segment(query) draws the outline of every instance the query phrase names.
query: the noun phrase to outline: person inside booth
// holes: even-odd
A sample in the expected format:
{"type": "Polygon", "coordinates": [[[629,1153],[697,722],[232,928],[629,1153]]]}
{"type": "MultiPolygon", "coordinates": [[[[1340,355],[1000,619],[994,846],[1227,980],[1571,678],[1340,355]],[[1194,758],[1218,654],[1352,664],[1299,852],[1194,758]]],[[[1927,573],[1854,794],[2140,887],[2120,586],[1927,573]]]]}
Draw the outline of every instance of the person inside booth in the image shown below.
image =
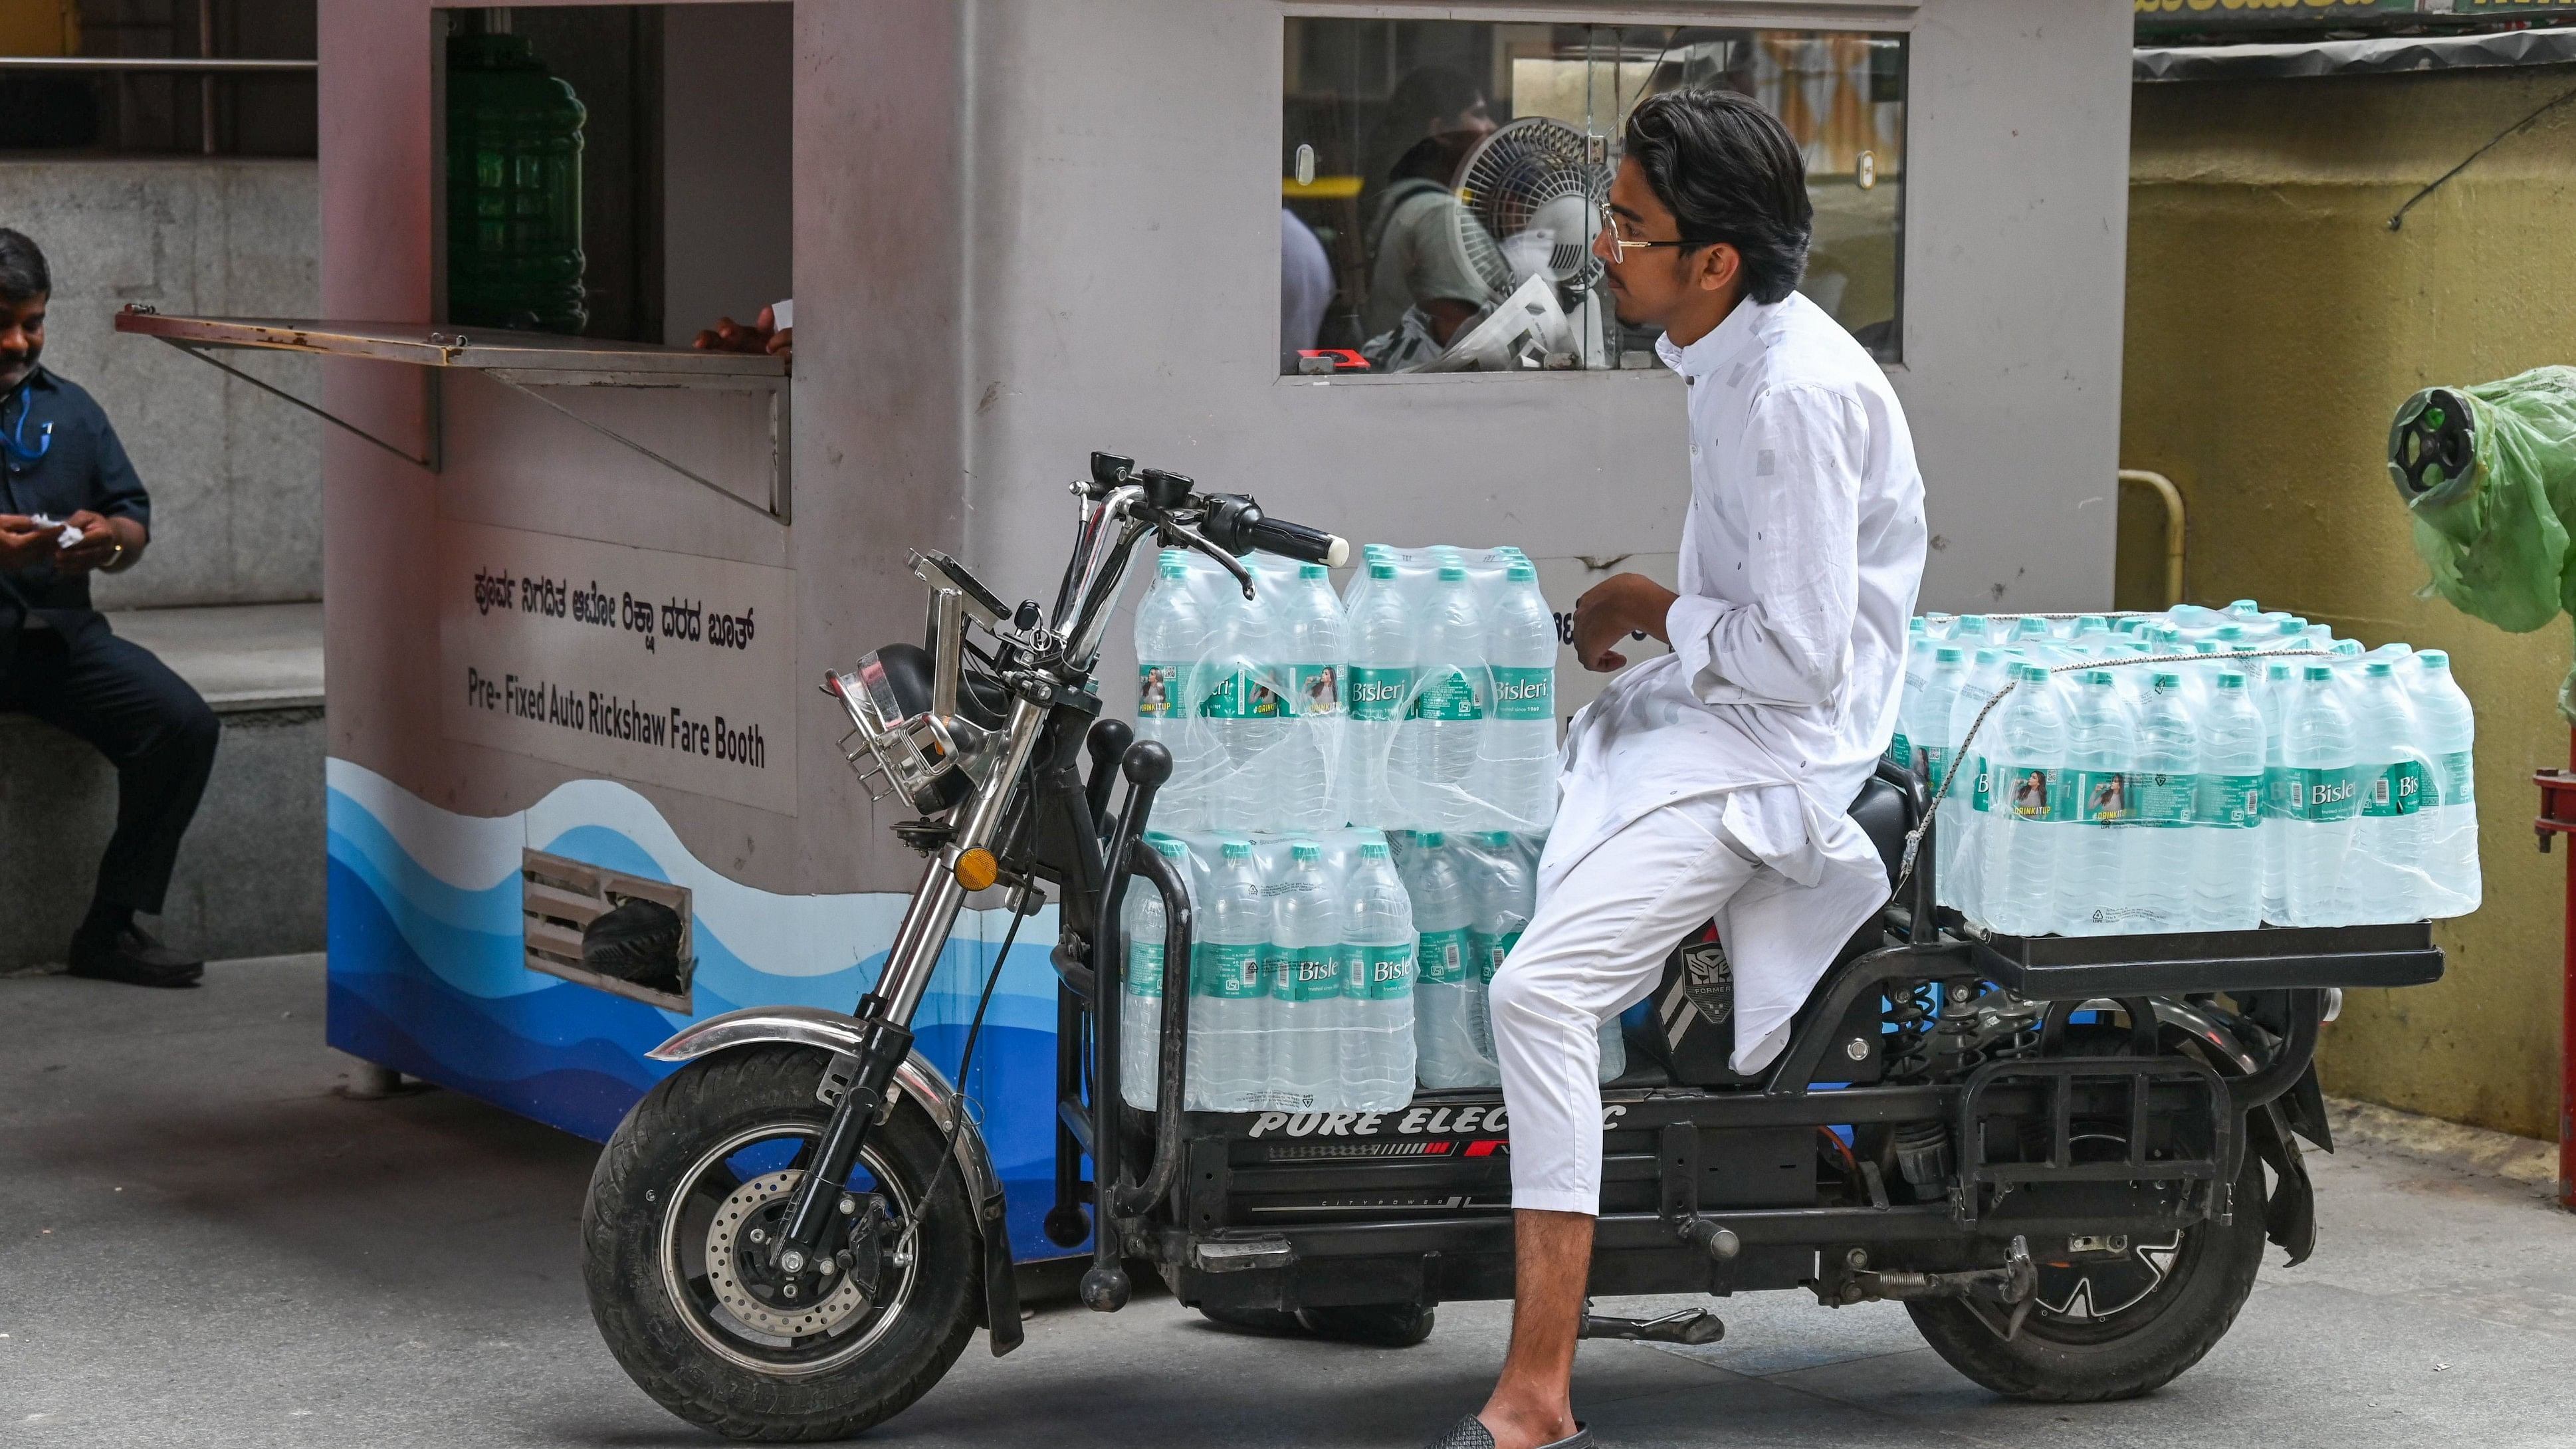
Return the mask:
{"type": "Polygon", "coordinates": [[[0,625],[0,710],[26,712],[95,746],[116,766],[120,785],[116,824],[98,868],[92,902],[68,949],[73,975],[158,987],[193,986],[202,975],[202,962],[162,945],[134,919],[161,913],[181,841],[198,807],[216,752],[220,725],[202,697],[147,650],[116,636],[91,603],[90,575],[126,571],[140,560],[149,543],[150,501],[105,413],[85,390],[40,365],[51,278],[38,245],[16,230],[0,229],[0,625]]]}
{"type": "Polygon", "coordinates": [[[1362,201],[1370,282],[1362,313],[1363,353],[1376,371],[1406,371],[1434,359],[1460,331],[1483,315],[1496,298],[1456,237],[1457,227],[1478,225],[1451,189],[1458,170],[1476,143],[1497,129],[1482,89],[1464,73],[1444,66],[1425,66],[1406,75],[1389,97],[1374,136],[1362,201]]]}

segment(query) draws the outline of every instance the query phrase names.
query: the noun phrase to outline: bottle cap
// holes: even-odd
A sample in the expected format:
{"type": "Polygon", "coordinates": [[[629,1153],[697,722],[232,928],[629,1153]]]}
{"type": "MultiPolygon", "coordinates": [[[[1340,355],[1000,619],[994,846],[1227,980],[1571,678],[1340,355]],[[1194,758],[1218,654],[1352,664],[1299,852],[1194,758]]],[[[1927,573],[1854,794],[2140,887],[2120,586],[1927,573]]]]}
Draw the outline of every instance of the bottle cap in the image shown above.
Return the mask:
{"type": "Polygon", "coordinates": [[[1251,858],[1252,850],[1250,842],[1242,840],[1229,840],[1222,843],[1221,855],[1224,860],[1247,860],[1251,858]]]}
{"type": "Polygon", "coordinates": [[[1368,841],[1360,846],[1360,857],[1364,860],[1385,860],[1389,858],[1389,849],[1386,843],[1379,841],[1368,841]]]}
{"type": "Polygon", "coordinates": [[[2002,651],[1988,647],[1982,647],[1976,650],[1973,662],[1980,666],[1996,662],[2002,658],[2002,651]]]}
{"type": "Polygon", "coordinates": [[[2240,599],[2231,602],[2226,609],[2228,613],[2244,615],[2257,614],[2261,612],[2259,604],[2254,599],[2240,599]]]}
{"type": "Polygon", "coordinates": [[[2024,682],[2045,683],[2048,678],[2048,670],[2043,666],[2032,664],[2017,665],[2016,678],[2024,682]]]}
{"type": "Polygon", "coordinates": [[[1952,663],[1959,662],[1965,658],[1965,651],[1957,645],[1941,645],[1935,649],[1936,663],[1952,663]]]}
{"type": "Polygon", "coordinates": [[[2441,650],[2423,650],[2414,655],[2426,668],[2446,669],[2449,663],[2448,652],[2441,650]]]}
{"type": "Polygon", "coordinates": [[[2048,634],[2048,626],[2045,620],[2025,616],[2018,623],[2015,633],[2016,638],[2045,638],[2048,634]]]}
{"type": "Polygon", "coordinates": [[[2229,624],[2220,627],[2213,632],[2215,637],[2222,640],[2231,641],[2242,639],[2245,631],[2241,625],[2229,624]]]}
{"type": "Polygon", "coordinates": [[[2329,646],[2329,651],[2334,654],[2347,657],[2359,655],[2365,652],[2360,642],[2352,639],[2335,639],[2329,646]]]}
{"type": "Polygon", "coordinates": [[[2304,667],[2304,679],[2309,682],[2317,682],[2330,681],[2333,676],[2333,670],[2329,665],[2313,664],[2304,667]]]}
{"type": "Polygon", "coordinates": [[[2240,673],[2230,671],[2217,674],[2216,685],[2220,690],[2242,690],[2246,685],[2246,677],[2240,673]]]}
{"type": "Polygon", "coordinates": [[[2181,675],[2174,673],[2156,673],[2152,680],[2152,687],[2158,691],[2178,690],[2182,685],[2181,675]]]}
{"type": "Polygon", "coordinates": [[[1983,616],[1973,615],[1966,615],[1958,618],[1953,627],[1953,637],[1961,635],[1983,637],[1987,632],[1987,621],[1983,616]]]}
{"type": "Polygon", "coordinates": [[[1369,560],[1369,577],[1374,580],[1393,580],[1397,575],[1397,565],[1392,559],[1380,557],[1369,560]]]}
{"type": "Polygon", "coordinates": [[[1466,576],[1464,566],[1454,562],[1443,562],[1437,572],[1438,579],[1443,582],[1454,582],[1463,580],[1466,576]]]}
{"type": "Polygon", "coordinates": [[[1535,580],[1535,569],[1533,564],[1524,558],[1514,558],[1506,564],[1506,579],[1512,582],[1531,582],[1535,580]]]}
{"type": "Polygon", "coordinates": [[[2109,670],[2086,670],[2081,676],[2082,682],[2088,686],[2103,687],[2112,687],[2115,683],[2114,677],[2109,670]]]}
{"type": "Polygon", "coordinates": [[[1159,561],[1158,572],[1161,577],[1177,579],[1186,578],[1187,568],[1185,557],[1177,550],[1165,550],[1159,561]]]}
{"type": "Polygon", "coordinates": [[[1304,563],[1299,566],[1299,577],[1306,580],[1321,579],[1329,576],[1329,569],[1318,563],[1304,563]]]}
{"type": "Polygon", "coordinates": [[[1159,562],[1163,567],[1186,566],[1187,552],[1179,548],[1165,548],[1159,552],[1159,562]]]}
{"type": "Polygon", "coordinates": [[[2392,666],[2385,660],[2375,660],[2368,663],[2365,668],[2366,675],[2373,678],[2383,678],[2392,676],[2392,666]]]}
{"type": "Polygon", "coordinates": [[[2288,680],[2292,675],[2292,666],[2285,663],[2275,663],[2267,666],[2266,678],[2270,680],[2288,680]]]}
{"type": "Polygon", "coordinates": [[[1508,832],[1485,832],[1479,838],[1481,843],[1489,848],[1498,849],[1507,848],[1511,842],[1508,832]]]}
{"type": "Polygon", "coordinates": [[[1167,858],[1176,860],[1185,859],[1188,853],[1188,848],[1185,842],[1175,837],[1149,832],[1148,839],[1154,851],[1167,858]]]}
{"type": "Polygon", "coordinates": [[[1415,844],[1426,849],[1437,849],[1445,847],[1445,836],[1443,832],[1420,832],[1415,837],[1415,844]]]}
{"type": "Polygon", "coordinates": [[[1908,631],[1910,635],[1925,635],[1928,631],[1928,622],[1920,615],[1909,618],[1908,631]]]}
{"type": "Polygon", "coordinates": [[[1291,848],[1292,861],[1299,863],[1310,863],[1319,861],[1321,857],[1320,846],[1314,843],[1301,841],[1293,844],[1291,848]]]}

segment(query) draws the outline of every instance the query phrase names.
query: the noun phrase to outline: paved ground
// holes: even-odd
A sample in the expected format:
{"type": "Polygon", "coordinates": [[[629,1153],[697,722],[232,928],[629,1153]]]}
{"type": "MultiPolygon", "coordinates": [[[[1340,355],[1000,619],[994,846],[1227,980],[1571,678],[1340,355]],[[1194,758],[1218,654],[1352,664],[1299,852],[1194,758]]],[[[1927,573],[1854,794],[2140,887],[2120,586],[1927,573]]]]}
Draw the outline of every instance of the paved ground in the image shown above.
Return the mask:
{"type": "MultiPolygon", "coordinates": [[[[0,981],[0,1445],[651,1445],[713,1442],[657,1410],[624,1380],[591,1329],[576,1266],[575,1221],[594,1148],[444,1092],[362,1103],[333,1094],[347,1064],[321,1046],[318,959],[220,964],[200,992],[151,993],[52,976],[0,981]]],[[[2476,1165],[2445,1150],[2443,1135],[2379,1123],[2369,1144],[2317,1162],[2324,1247],[2299,1270],[2269,1269],[2234,1331],[2202,1365],[2159,1394],[2130,1404],[2063,1410],[2000,1401],[1950,1372],[1888,1304],[1829,1312],[1780,1293],[1725,1304],[1729,1339],[1707,1352],[1586,1344],[1577,1400],[1608,1446],[1925,1444],[2259,1446],[2576,1445],[2567,1367],[2576,1357],[2576,1220],[2549,1209],[2534,1178],[2537,1154],[2509,1143],[2476,1165]]],[[[1428,1345],[1396,1353],[1241,1336],[1210,1328],[1163,1299],[1104,1320],[1070,1306],[1040,1311],[1019,1354],[995,1362],[977,1342],[942,1386],[871,1440],[921,1446],[1347,1445],[1410,1448],[1478,1399],[1504,1336],[1499,1306],[1450,1305],[1428,1345]]]]}

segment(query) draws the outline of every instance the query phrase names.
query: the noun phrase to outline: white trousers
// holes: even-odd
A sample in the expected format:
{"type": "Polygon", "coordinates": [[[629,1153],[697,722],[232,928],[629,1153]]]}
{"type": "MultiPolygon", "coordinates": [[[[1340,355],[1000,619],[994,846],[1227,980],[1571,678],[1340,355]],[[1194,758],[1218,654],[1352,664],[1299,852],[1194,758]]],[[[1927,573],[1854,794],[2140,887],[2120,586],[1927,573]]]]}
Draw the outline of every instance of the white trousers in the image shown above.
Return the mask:
{"type": "Polygon", "coordinates": [[[1725,797],[1712,795],[1657,808],[1616,832],[1575,864],[1536,906],[1535,915],[1490,986],[1489,1006],[1506,1107],[1515,1208],[1599,1214],[1603,1130],[1597,1033],[1601,1022],[1652,993],[1669,952],[1764,868],[1721,823],[1725,797]]]}

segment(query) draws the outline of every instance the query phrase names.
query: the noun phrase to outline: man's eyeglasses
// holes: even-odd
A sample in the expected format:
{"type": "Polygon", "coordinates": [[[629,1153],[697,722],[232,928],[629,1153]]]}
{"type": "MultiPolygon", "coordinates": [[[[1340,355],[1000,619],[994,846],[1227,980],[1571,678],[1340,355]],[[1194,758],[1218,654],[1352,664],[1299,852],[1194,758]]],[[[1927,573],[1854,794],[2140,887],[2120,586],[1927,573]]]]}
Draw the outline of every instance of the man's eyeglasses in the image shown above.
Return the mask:
{"type": "Polygon", "coordinates": [[[1687,239],[1659,241],[1630,239],[1626,231],[1626,223],[1606,200],[1599,205],[1600,229],[1608,235],[1617,253],[1616,260],[1623,262],[1630,251],[1660,248],[1687,248],[1711,245],[1711,241],[1687,239]]]}

